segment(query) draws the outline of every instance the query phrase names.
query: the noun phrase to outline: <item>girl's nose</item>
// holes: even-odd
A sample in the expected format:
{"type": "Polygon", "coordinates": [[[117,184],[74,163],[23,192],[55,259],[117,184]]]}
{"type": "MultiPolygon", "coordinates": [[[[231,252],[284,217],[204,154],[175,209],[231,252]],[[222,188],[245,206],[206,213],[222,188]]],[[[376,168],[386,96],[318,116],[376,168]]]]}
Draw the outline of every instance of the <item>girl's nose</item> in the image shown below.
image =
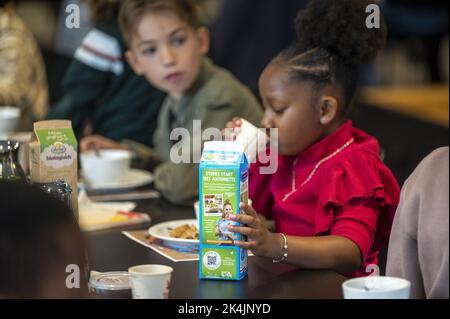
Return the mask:
{"type": "Polygon", "coordinates": [[[161,56],[163,65],[166,67],[174,65],[176,62],[176,58],[174,53],[168,46],[162,48],[162,54],[161,56]]]}
{"type": "Polygon", "coordinates": [[[272,115],[270,110],[265,110],[265,111],[263,115],[262,121],[261,123],[263,127],[267,129],[274,128],[273,116],[272,115]]]}

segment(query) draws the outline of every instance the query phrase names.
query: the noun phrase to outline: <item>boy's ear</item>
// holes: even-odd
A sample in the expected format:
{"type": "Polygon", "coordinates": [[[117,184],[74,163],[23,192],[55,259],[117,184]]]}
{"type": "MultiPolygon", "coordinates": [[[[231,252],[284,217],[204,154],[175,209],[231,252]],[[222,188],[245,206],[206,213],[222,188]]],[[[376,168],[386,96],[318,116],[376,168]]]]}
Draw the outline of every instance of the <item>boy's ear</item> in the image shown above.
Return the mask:
{"type": "Polygon", "coordinates": [[[201,27],[197,29],[197,36],[199,40],[200,44],[200,49],[201,53],[205,55],[209,52],[210,46],[210,34],[209,30],[205,27],[201,27]]]}
{"type": "Polygon", "coordinates": [[[320,101],[320,122],[322,125],[326,125],[332,122],[335,118],[338,112],[338,104],[337,99],[331,96],[323,96],[320,101]]]}
{"type": "Polygon", "coordinates": [[[132,50],[127,50],[125,53],[125,57],[127,61],[130,65],[135,73],[140,76],[144,74],[144,72],[140,66],[140,65],[135,54],[132,50]]]}

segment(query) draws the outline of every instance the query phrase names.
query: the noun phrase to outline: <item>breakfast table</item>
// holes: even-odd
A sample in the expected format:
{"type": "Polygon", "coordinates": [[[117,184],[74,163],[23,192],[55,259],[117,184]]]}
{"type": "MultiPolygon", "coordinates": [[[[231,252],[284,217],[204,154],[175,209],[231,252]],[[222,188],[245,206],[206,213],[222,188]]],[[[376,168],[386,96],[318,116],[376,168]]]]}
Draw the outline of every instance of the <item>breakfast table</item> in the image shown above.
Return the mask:
{"type": "Polygon", "coordinates": [[[90,232],[85,232],[90,270],[102,272],[117,271],[125,271],[131,266],[143,264],[160,264],[167,265],[173,268],[172,278],[169,295],[170,299],[291,299],[342,298],[342,284],[347,278],[333,271],[325,270],[301,270],[286,264],[276,264],[265,258],[253,256],[249,258],[249,267],[248,276],[240,281],[206,280],[200,280],[198,273],[198,261],[184,261],[174,262],[146,247],[127,238],[121,231],[126,230],[147,229],[152,225],[173,220],[195,218],[194,206],[180,206],[172,204],[162,198],[155,198],[151,199],[142,199],[135,201],[137,205],[135,211],[149,214],[151,219],[150,223],[138,226],[90,232]]]}

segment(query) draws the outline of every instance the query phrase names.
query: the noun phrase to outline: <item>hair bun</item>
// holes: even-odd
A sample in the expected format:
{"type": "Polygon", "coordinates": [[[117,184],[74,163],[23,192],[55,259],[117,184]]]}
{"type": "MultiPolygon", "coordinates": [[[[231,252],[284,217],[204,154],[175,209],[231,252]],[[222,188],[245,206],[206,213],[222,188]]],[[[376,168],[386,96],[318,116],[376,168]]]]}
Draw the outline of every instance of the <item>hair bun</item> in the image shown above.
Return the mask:
{"type": "Polygon", "coordinates": [[[317,47],[322,48],[339,57],[347,64],[356,64],[369,62],[375,58],[378,51],[384,46],[386,39],[386,28],[383,18],[380,13],[380,28],[374,28],[370,29],[366,27],[366,19],[370,13],[366,13],[366,7],[374,2],[365,0],[311,0],[304,10],[299,11],[295,21],[296,30],[299,44],[305,51],[317,47]]]}

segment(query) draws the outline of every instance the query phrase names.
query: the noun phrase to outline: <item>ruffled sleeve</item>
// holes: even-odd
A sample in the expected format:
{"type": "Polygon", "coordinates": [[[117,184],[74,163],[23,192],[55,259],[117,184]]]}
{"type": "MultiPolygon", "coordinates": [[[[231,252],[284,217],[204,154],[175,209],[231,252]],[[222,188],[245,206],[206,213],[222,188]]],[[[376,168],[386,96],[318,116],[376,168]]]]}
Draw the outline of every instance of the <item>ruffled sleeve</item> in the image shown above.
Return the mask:
{"type": "MultiPolygon", "coordinates": [[[[363,205],[369,203],[375,203],[370,205],[379,212],[375,224],[370,226],[376,227],[375,241],[375,245],[382,245],[387,243],[396,208],[398,204],[400,191],[399,187],[391,171],[374,155],[363,152],[350,152],[342,156],[340,160],[333,163],[329,169],[326,175],[319,190],[319,203],[318,208],[320,211],[316,213],[315,233],[318,234],[330,233],[336,222],[337,214],[350,206],[355,213],[352,216],[352,220],[363,224],[367,224],[367,216],[358,216],[357,208],[359,202],[363,205]]],[[[361,213],[365,210],[361,208],[361,213]]]]}

